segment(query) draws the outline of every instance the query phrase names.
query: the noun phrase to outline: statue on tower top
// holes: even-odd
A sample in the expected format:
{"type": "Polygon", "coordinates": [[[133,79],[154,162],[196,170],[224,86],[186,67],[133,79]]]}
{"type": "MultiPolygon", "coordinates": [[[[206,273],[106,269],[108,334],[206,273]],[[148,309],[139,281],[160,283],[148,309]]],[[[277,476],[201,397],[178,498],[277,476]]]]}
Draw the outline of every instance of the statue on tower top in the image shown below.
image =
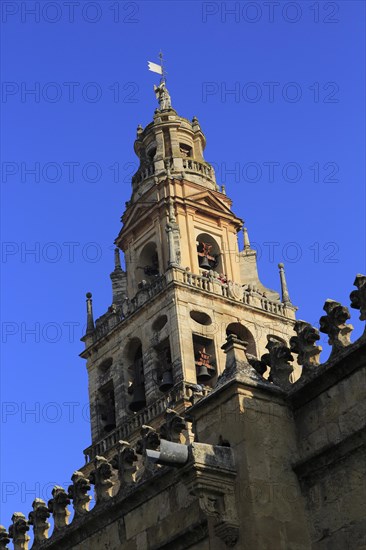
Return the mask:
{"type": "Polygon", "coordinates": [[[161,76],[160,84],[158,86],[154,85],[154,91],[159,104],[159,110],[166,110],[171,108],[171,98],[169,93],[166,87],[166,73],[163,62],[163,55],[161,51],[159,55],[160,61],[160,65],[149,61],[148,64],[148,69],[153,72],[160,74],[161,76]]]}
{"type": "Polygon", "coordinates": [[[154,85],[154,89],[159,105],[160,110],[164,110],[172,108],[171,107],[171,98],[169,93],[165,85],[165,81],[164,81],[158,86],[154,85]]]}

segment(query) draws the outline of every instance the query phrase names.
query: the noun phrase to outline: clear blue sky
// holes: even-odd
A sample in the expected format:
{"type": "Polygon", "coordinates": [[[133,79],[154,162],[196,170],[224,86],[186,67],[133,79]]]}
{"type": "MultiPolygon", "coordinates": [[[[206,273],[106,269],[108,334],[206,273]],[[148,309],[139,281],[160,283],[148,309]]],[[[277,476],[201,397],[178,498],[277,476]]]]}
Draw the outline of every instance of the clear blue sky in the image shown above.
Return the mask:
{"type": "MultiPolygon", "coordinates": [[[[85,320],[85,292],[92,290],[96,317],[104,312],[111,301],[110,273],[113,262],[112,243],[120,228],[120,216],[130,195],[130,177],[136,166],[133,144],[137,125],[150,123],[156,105],[152,87],[157,78],[147,70],[147,60],[156,61],[160,47],[165,51],[169,88],[174,106],[183,117],[197,116],[207,137],[206,159],[216,165],[218,183],[225,183],[236,213],[246,220],[251,240],[259,250],[259,273],[264,284],[279,289],[277,262],[284,260],[292,302],[299,306],[298,317],[317,324],[326,297],[348,304],[355,273],[365,271],[364,215],[365,87],[364,68],[365,4],[361,1],[275,3],[271,8],[263,2],[235,3],[241,10],[227,14],[235,2],[86,2],[82,0],[72,10],[60,0],[52,3],[41,1],[36,15],[28,12],[37,2],[3,2],[2,13],[2,233],[3,246],[2,349],[1,523],[8,525],[13,511],[29,512],[35,495],[48,499],[53,483],[67,485],[74,470],[83,464],[82,450],[91,443],[87,415],[87,376],[84,361],[78,357],[85,320]]],[[[356,310],[351,316],[358,335],[361,331],[356,310]]],[[[327,357],[326,339],[322,336],[323,358],[327,357]]]]}

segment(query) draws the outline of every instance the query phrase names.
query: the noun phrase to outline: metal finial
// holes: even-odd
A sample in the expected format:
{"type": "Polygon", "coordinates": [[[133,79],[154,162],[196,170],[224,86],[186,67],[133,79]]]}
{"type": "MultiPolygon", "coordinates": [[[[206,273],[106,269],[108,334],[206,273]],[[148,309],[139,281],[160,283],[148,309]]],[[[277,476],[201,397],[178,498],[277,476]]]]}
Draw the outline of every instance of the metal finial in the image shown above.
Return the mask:
{"type": "Polygon", "coordinates": [[[87,301],[86,299],[87,307],[87,325],[86,334],[90,334],[94,332],[95,328],[94,325],[93,312],[92,299],[92,295],[89,291],[86,295],[87,301]]]}
{"type": "Polygon", "coordinates": [[[281,285],[282,297],[282,302],[285,304],[291,304],[291,301],[288,290],[287,285],[284,267],[284,263],[279,263],[278,265],[280,276],[281,285]]]}

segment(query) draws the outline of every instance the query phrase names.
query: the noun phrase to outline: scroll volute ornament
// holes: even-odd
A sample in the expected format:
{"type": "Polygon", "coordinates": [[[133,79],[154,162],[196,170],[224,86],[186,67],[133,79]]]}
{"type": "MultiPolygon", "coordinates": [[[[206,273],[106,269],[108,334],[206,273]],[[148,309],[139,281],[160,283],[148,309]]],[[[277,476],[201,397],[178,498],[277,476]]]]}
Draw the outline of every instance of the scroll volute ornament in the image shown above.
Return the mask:
{"type": "Polygon", "coordinates": [[[52,514],[54,522],[54,530],[57,531],[68,525],[70,513],[68,506],[70,503],[70,499],[68,495],[64,489],[59,486],[55,486],[52,491],[52,496],[53,498],[49,500],[48,505],[49,510],[52,514]]]}
{"type": "MultiPolygon", "coordinates": [[[[352,308],[360,310],[360,314],[359,319],[362,320],[366,320],[366,276],[361,274],[357,274],[354,283],[354,285],[358,288],[350,293],[351,306],[352,308]]],[[[366,327],[365,330],[366,333],[366,327]]]]}
{"type": "Polygon", "coordinates": [[[118,471],[118,476],[120,484],[119,492],[120,492],[133,485],[135,481],[135,475],[137,468],[135,463],[138,459],[135,451],[128,442],[122,440],[118,442],[117,453],[113,458],[111,462],[112,467],[118,471]]]}
{"type": "Polygon", "coordinates": [[[269,337],[266,347],[269,351],[269,353],[262,356],[261,360],[270,367],[270,373],[269,380],[284,390],[289,390],[293,384],[290,383],[289,376],[293,371],[293,367],[288,361],[293,361],[293,357],[289,348],[282,342],[271,337],[269,337]]]}
{"type": "Polygon", "coordinates": [[[328,335],[328,343],[333,347],[330,356],[331,357],[336,353],[349,345],[350,345],[350,335],[353,329],[352,325],[345,323],[350,318],[350,314],[348,308],[333,300],[327,299],[323,308],[326,314],[320,318],[320,331],[328,335]]]}
{"type": "Polygon", "coordinates": [[[13,514],[12,519],[12,524],[9,528],[9,535],[13,540],[14,550],[28,550],[28,545],[30,538],[27,532],[29,529],[29,524],[23,513],[18,512],[13,514]]]}
{"type": "Polygon", "coordinates": [[[46,504],[42,499],[36,498],[32,504],[33,511],[29,513],[29,524],[33,526],[34,538],[34,544],[36,545],[48,539],[48,532],[51,524],[47,521],[50,516],[50,513],[46,504]]]}
{"type": "Polygon", "coordinates": [[[180,416],[177,412],[172,409],[168,408],[165,413],[165,423],[161,426],[160,430],[160,434],[161,438],[165,439],[172,442],[178,443],[182,443],[182,432],[187,429],[186,423],[183,417],[180,416]]]}
{"type": "Polygon", "coordinates": [[[96,505],[107,500],[112,497],[112,489],[114,484],[111,478],[113,473],[111,465],[104,457],[96,456],[94,461],[95,469],[91,473],[89,477],[90,482],[95,486],[96,498],[96,505]]]}
{"type": "Polygon", "coordinates": [[[294,329],[297,335],[290,338],[290,350],[298,355],[298,364],[303,366],[302,377],[307,375],[319,366],[319,358],[322,348],[315,344],[320,338],[319,331],[310,324],[301,320],[295,321],[294,329]]]}
{"type": "Polygon", "coordinates": [[[135,451],[136,449],[136,453],[142,456],[142,468],[138,472],[136,478],[137,481],[141,481],[150,477],[151,477],[159,466],[155,464],[148,460],[146,453],[147,449],[153,450],[157,450],[160,444],[160,439],[159,435],[155,429],[150,426],[144,425],[140,429],[141,438],[137,441],[135,451]]]}
{"type": "Polygon", "coordinates": [[[10,541],[10,537],[8,532],[4,526],[0,525],[0,550],[9,550],[7,545],[10,541]]]}
{"type": "Polygon", "coordinates": [[[70,498],[72,498],[73,507],[75,512],[74,519],[84,515],[89,511],[89,505],[92,497],[88,493],[91,487],[89,480],[79,471],[75,471],[71,479],[73,484],[69,486],[68,491],[70,498]]]}

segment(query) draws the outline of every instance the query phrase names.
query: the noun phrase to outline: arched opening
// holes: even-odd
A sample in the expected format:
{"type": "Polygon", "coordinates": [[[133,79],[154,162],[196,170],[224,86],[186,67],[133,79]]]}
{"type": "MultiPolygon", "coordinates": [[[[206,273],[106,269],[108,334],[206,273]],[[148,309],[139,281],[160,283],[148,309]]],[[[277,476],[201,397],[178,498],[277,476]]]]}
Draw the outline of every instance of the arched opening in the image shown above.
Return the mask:
{"type": "Polygon", "coordinates": [[[165,392],[171,389],[174,385],[172,362],[170,345],[169,338],[167,338],[160,343],[155,348],[157,355],[157,359],[156,370],[158,387],[161,392],[165,392]]]}
{"type": "Polygon", "coordinates": [[[159,275],[159,261],[157,249],[155,242],[148,242],[143,248],[139,256],[135,273],[137,283],[140,283],[144,280],[150,283],[154,281],[159,275]]]}
{"type": "Polygon", "coordinates": [[[129,409],[133,412],[137,412],[146,406],[145,384],[143,364],[142,347],[140,340],[134,337],[128,345],[127,355],[129,380],[128,392],[131,397],[131,400],[129,404],[129,409]]]}
{"type": "Polygon", "coordinates": [[[185,158],[188,158],[193,156],[192,153],[192,148],[190,145],[183,143],[179,143],[179,148],[181,156],[185,158]]]}
{"type": "Polygon", "coordinates": [[[110,432],[116,428],[115,400],[114,387],[113,383],[114,382],[110,381],[100,388],[97,393],[97,403],[96,401],[99,422],[101,434],[102,436],[110,432]]]}
{"type": "Polygon", "coordinates": [[[223,271],[224,271],[223,267],[222,256],[220,248],[218,244],[214,238],[210,235],[206,233],[202,233],[198,235],[196,240],[197,244],[197,249],[198,261],[200,269],[204,271],[204,272],[212,270],[217,271],[220,275],[224,275],[223,271]]]}
{"type": "Polygon", "coordinates": [[[247,342],[247,346],[246,351],[249,355],[256,357],[257,353],[256,346],[254,338],[252,334],[245,326],[238,322],[234,322],[229,324],[226,329],[226,335],[234,334],[236,336],[242,341],[247,342]]]}
{"type": "Polygon", "coordinates": [[[149,148],[147,152],[147,157],[151,163],[152,161],[153,163],[154,158],[156,154],[157,148],[156,146],[153,146],[149,148]]]}

